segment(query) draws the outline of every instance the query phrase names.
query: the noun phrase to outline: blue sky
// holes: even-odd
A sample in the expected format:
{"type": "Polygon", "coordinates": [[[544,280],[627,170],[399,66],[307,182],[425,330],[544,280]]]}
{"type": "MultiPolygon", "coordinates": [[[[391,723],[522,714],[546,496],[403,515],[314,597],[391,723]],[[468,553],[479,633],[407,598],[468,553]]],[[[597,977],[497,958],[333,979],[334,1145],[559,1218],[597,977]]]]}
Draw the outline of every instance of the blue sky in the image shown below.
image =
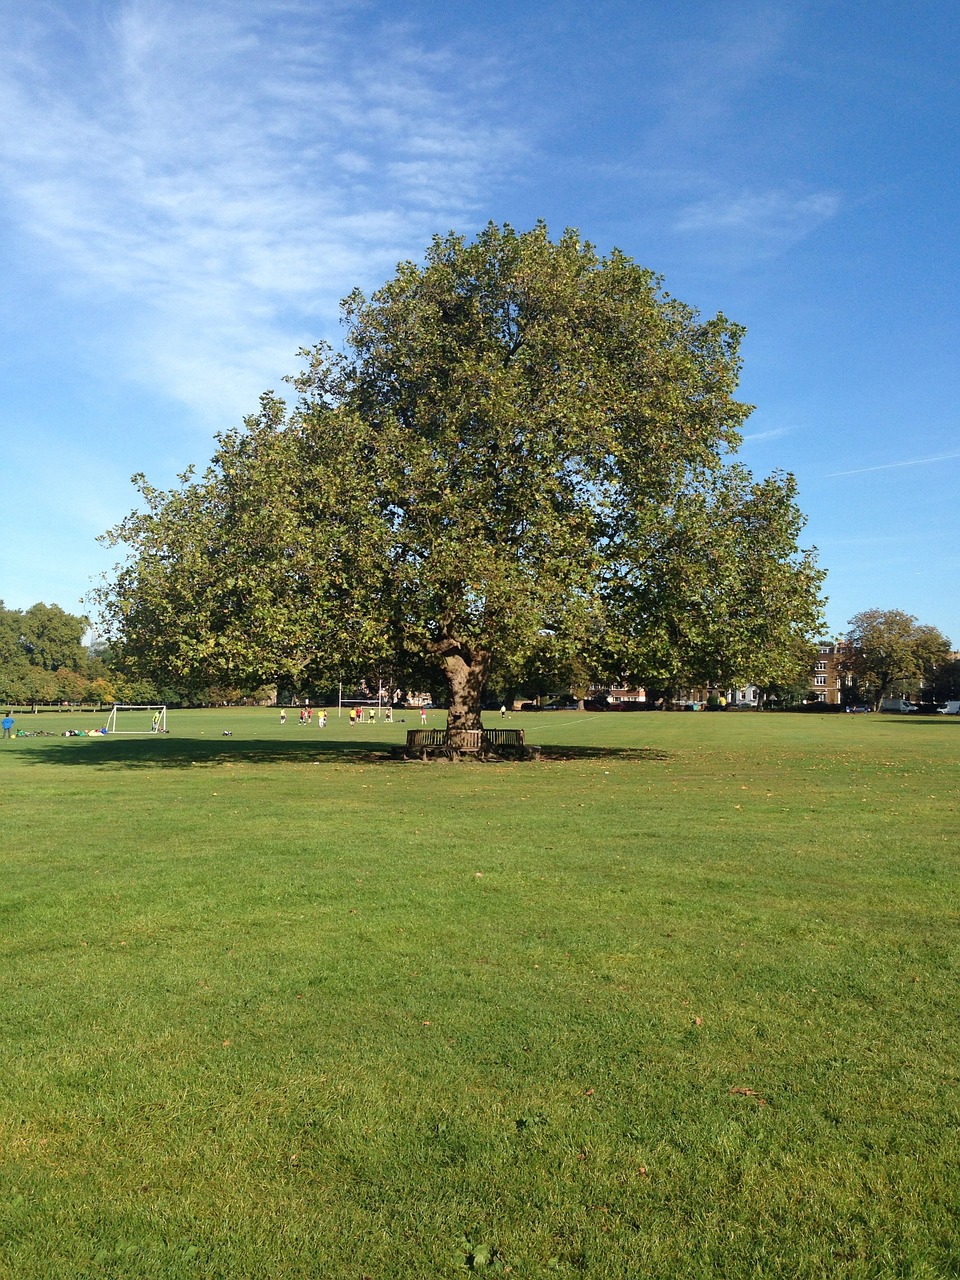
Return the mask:
{"type": "Polygon", "coordinates": [[[755,405],[741,456],[754,471],[792,470],[827,579],[831,634],[864,607],[903,608],[960,642],[958,529],[960,525],[958,151],[960,9],[954,1],[819,0],[482,3],[270,0],[0,0],[6,51],[0,69],[0,475],[0,594],[9,608],[53,601],[72,611],[112,557],[95,538],[135,504],[134,471],[164,487],[189,464],[208,461],[214,432],[234,425],[298,366],[296,349],[323,337],[338,341],[337,300],[353,287],[375,288],[402,258],[419,257],[434,231],[473,231],[490,219],[525,228],[542,216],[555,233],[574,225],[603,252],[615,246],[664,276],[667,289],[707,314],[720,310],[747,327],[741,395],[755,405]]]}

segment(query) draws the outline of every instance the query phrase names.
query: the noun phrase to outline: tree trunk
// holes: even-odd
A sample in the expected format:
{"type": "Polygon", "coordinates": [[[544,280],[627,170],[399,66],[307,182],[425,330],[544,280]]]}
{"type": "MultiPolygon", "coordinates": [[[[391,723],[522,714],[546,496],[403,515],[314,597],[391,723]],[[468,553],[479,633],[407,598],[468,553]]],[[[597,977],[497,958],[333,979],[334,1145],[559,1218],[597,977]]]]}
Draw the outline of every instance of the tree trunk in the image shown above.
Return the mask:
{"type": "Polygon", "coordinates": [[[450,694],[447,724],[450,746],[457,750],[457,735],[464,730],[477,730],[482,727],[481,714],[481,699],[490,661],[490,655],[483,651],[471,650],[461,644],[441,656],[442,666],[450,694]]]}

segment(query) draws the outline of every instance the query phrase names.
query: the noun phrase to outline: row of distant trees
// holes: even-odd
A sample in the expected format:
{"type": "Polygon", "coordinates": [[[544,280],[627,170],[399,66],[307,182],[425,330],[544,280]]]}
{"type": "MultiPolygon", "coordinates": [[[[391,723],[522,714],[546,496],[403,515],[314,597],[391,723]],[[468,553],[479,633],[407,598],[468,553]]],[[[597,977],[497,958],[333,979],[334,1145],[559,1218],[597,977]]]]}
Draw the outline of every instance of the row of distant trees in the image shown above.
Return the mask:
{"type": "MultiPolygon", "coordinates": [[[[333,691],[315,686],[237,684],[200,682],[190,686],[163,685],[139,675],[106,646],[83,643],[91,625],[85,616],[68,613],[57,605],[36,604],[26,610],[6,609],[0,601],[0,701],[18,704],[72,702],[236,703],[244,699],[264,702],[278,692],[282,701],[306,694],[316,702],[336,699],[333,691]]],[[[902,611],[871,609],[854,615],[842,642],[846,649],[841,668],[854,679],[849,696],[878,706],[884,697],[903,695],[939,702],[960,698],[960,661],[953,656],[949,639],[937,629],[902,611]]],[[[582,698],[588,696],[588,683],[578,671],[545,670],[532,663],[524,673],[493,672],[485,695],[497,701],[569,693],[582,698]]],[[[765,689],[768,700],[785,706],[802,701],[809,688],[809,677],[817,651],[805,646],[797,649],[794,679],[765,689]]],[[[439,703],[444,701],[442,684],[425,671],[423,686],[439,703]]],[[[648,684],[648,693],[679,697],[680,687],[658,690],[648,684]]],[[[381,671],[367,681],[370,688],[385,680],[381,671]]],[[[385,684],[392,689],[397,685],[393,672],[387,672],[385,684]]]]}
{"type": "Polygon", "coordinates": [[[9,609],[0,604],[0,699],[6,702],[21,703],[71,701],[111,701],[116,693],[116,684],[106,664],[91,654],[82,641],[89,625],[86,618],[68,613],[59,606],[38,603],[25,610],[9,609]]]}
{"type": "Polygon", "coordinates": [[[36,704],[92,702],[152,702],[158,700],[158,690],[154,682],[120,670],[111,661],[109,651],[83,643],[91,625],[85,616],[72,614],[55,604],[38,603],[25,610],[8,609],[0,601],[0,702],[16,704],[36,704]]]}
{"type": "Polygon", "coordinates": [[[198,681],[178,684],[151,679],[107,645],[98,642],[86,643],[92,626],[88,617],[67,612],[57,604],[38,603],[25,610],[6,608],[0,600],[0,699],[4,704],[23,705],[73,703],[216,704],[237,702],[246,697],[265,701],[274,691],[260,687],[198,681]]]}

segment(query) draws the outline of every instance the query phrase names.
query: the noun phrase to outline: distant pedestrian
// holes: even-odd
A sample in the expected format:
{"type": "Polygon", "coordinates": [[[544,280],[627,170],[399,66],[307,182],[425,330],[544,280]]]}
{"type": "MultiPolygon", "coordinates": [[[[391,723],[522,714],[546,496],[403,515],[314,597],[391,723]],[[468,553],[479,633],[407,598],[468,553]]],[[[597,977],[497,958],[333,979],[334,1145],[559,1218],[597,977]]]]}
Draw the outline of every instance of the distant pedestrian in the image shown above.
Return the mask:
{"type": "Polygon", "coordinates": [[[505,704],[501,704],[500,711],[501,719],[506,718],[506,708],[505,704]]]}
{"type": "Polygon", "coordinates": [[[308,706],[307,709],[307,719],[308,725],[312,720],[313,712],[313,708],[308,706]]]}
{"type": "Polygon", "coordinates": [[[161,721],[161,713],[159,710],[155,712],[152,723],[152,732],[157,733],[160,731],[161,721]]]}
{"type": "Polygon", "coordinates": [[[299,722],[302,727],[306,722],[306,712],[304,708],[300,708],[299,722]]]}
{"type": "Polygon", "coordinates": [[[422,725],[426,725],[427,721],[426,709],[422,705],[420,708],[420,720],[422,725]]]}
{"type": "Polygon", "coordinates": [[[13,737],[12,732],[15,721],[9,709],[7,713],[0,724],[2,727],[2,735],[3,739],[9,739],[13,737]]]}
{"type": "Polygon", "coordinates": [[[280,716],[280,723],[282,727],[286,722],[286,713],[285,709],[281,709],[280,716]]]}
{"type": "Polygon", "coordinates": [[[318,713],[317,721],[319,729],[323,729],[326,727],[327,717],[326,709],[321,709],[318,713]]]}

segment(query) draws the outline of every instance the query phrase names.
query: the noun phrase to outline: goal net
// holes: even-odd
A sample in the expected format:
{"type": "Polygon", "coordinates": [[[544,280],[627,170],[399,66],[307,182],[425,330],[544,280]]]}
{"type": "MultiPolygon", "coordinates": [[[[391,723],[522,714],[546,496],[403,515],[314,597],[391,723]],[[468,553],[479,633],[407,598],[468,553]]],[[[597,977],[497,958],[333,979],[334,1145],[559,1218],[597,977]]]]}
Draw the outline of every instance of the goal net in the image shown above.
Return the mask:
{"type": "Polygon", "coordinates": [[[110,712],[106,726],[108,734],[138,734],[163,733],[167,732],[166,715],[167,709],[165,705],[114,704],[110,712]]]}

